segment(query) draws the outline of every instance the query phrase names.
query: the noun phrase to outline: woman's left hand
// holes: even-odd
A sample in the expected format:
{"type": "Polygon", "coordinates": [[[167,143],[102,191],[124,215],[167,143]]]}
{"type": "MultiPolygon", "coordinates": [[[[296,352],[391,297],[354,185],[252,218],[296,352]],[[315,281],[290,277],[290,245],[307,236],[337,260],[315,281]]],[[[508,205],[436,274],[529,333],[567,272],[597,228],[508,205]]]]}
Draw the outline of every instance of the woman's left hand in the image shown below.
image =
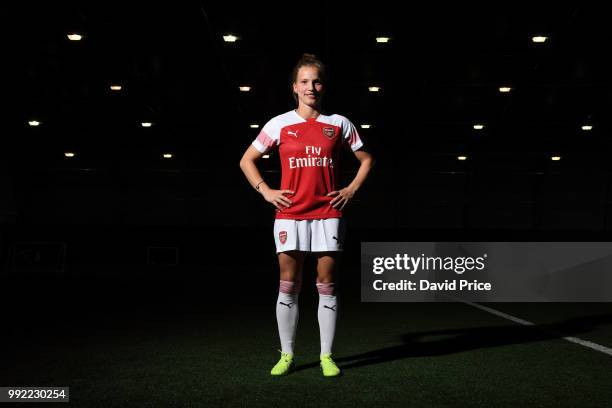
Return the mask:
{"type": "Polygon", "coordinates": [[[333,191],[327,194],[327,196],[336,196],[329,202],[333,207],[341,211],[345,206],[353,197],[356,191],[350,188],[349,186],[338,191],[333,191]]]}

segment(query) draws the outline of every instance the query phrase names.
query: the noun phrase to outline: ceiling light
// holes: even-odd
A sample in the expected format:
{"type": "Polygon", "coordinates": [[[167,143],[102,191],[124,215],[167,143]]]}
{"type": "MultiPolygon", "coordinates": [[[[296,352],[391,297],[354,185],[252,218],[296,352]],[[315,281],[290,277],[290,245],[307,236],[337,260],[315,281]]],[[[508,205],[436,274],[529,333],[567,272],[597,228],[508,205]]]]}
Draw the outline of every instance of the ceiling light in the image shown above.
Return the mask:
{"type": "Polygon", "coordinates": [[[381,88],[376,86],[372,86],[367,89],[371,92],[379,92],[381,88]]]}
{"type": "Polygon", "coordinates": [[[591,125],[583,125],[581,128],[583,129],[581,130],[588,131],[592,130],[593,126],[591,125]]]}
{"type": "Polygon", "coordinates": [[[67,35],[67,38],[71,41],[80,41],[82,38],[82,36],[76,33],[71,33],[67,35]]]}
{"type": "Polygon", "coordinates": [[[376,37],[376,42],[379,43],[388,43],[390,40],[390,38],[388,37],[376,37]]]}
{"type": "Polygon", "coordinates": [[[552,156],[551,159],[553,161],[560,161],[561,159],[561,157],[559,156],[552,156]]]}
{"type": "Polygon", "coordinates": [[[502,93],[509,93],[512,89],[513,88],[506,86],[502,86],[504,87],[499,87],[499,91],[502,93]]]}
{"type": "Polygon", "coordinates": [[[34,127],[36,127],[40,125],[40,122],[35,120],[33,120],[28,122],[29,126],[34,127]]]}
{"type": "Polygon", "coordinates": [[[226,34],[228,35],[224,35],[223,38],[225,42],[232,42],[232,43],[237,41],[238,39],[239,38],[231,34],[226,34]]]}
{"type": "Polygon", "coordinates": [[[457,159],[461,161],[463,161],[467,160],[467,156],[457,156],[457,159]]]}
{"type": "Polygon", "coordinates": [[[173,154],[169,153],[165,153],[162,155],[164,159],[169,159],[173,158],[173,154]]]}
{"type": "Polygon", "coordinates": [[[64,155],[65,157],[70,158],[75,157],[75,153],[71,152],[65,152],[64,155]]]}
{"type": "Polygon", "coordinates": [[[480,130],[484,129],[484,125],[482,124],[474,124],[473,127],[474,130],[480,130]]]}
{"type": "Polygon", "coordinates": [[[533,37],[532,38],[532,42],[535,43],[543,43],[547,41],[548,39],[548,37],[544,36],[535,36],[533,37]]]}
{"type": "Polygon", "coordinates": [[[249,92],[251,89],[251,87],[249,86],[240,86],[239,88],[241,92],[249,92]]]}

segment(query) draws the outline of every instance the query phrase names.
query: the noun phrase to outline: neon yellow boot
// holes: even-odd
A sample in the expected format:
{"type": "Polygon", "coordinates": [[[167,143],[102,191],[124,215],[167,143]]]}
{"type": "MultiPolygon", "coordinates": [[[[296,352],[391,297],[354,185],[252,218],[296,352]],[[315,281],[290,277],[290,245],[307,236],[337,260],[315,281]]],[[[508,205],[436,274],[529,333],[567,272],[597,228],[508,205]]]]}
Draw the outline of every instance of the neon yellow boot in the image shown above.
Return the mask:
{"type": "Polygon", "coordinates": [[[320,364],[322,372],[325,377],[335,377],[340,375],[341,371],[331,357],[331,354],[323,354],[320,359],[320,364]]]}
{"type": "Polygon", "coordinates": [[[271,371],[271,375],[276,376],[281,376],[289,374],[294,367],[293,354],[281,352],[281,357],[277,364],[273,367],[271,371]]]}

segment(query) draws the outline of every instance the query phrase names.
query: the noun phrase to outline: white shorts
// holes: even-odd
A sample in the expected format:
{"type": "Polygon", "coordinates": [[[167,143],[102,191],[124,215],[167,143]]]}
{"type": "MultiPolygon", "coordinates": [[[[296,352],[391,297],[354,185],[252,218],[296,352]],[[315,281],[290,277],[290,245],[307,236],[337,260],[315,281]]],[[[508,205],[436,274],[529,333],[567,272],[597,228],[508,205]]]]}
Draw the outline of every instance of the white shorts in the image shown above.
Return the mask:
{"type": "Polygon", "coordinates": [[[274,235],[276,246],[276,253],[295,250],[313,252],[342,251],[345,233],[345,223],[343,219],[337,218],[330,218],[328,219],[298,220],[288,219],[276,219],[274,225],[274,235]]]}

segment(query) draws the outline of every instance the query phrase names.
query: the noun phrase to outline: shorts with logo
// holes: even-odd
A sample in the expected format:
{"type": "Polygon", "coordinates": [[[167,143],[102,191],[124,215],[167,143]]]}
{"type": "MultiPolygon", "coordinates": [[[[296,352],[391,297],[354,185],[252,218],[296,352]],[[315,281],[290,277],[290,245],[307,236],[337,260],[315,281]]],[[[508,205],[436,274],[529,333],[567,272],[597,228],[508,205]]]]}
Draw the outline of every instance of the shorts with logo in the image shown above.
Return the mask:
{"type": "Polygon", "coordinates": [[[345,223],[343,219],[339,218],[331,218],[327,219],[300,220],[286,219],[276,219],[274,225],[274,235],[276,246],[276,253],[295,250],[301,251],[312,252],[343,251],[345,232],[345,223]]]}

